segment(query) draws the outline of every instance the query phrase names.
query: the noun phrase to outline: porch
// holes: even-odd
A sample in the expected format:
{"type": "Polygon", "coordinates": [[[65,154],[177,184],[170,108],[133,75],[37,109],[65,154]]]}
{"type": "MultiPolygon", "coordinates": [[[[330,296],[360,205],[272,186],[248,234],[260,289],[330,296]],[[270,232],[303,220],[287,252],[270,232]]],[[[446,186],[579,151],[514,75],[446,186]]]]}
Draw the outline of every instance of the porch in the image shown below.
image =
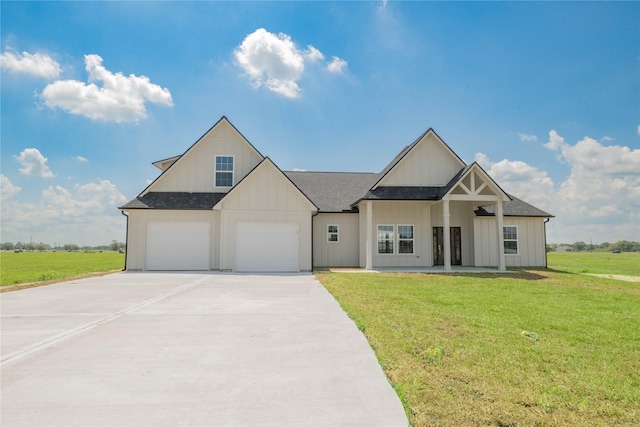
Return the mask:
{"type": "Polygon", "coordinates": [[[447,269],[443,266],[435,266],[433,267],[385,267],[368,269],[364,268],[329,268],[328,271],[334,273],[411,273],[434,274],[483,274],[506,273],[512,273],[515,271],[506,270],[502,270],[495,268],[468,266],[451,266],[451,268],[447,269]]]}

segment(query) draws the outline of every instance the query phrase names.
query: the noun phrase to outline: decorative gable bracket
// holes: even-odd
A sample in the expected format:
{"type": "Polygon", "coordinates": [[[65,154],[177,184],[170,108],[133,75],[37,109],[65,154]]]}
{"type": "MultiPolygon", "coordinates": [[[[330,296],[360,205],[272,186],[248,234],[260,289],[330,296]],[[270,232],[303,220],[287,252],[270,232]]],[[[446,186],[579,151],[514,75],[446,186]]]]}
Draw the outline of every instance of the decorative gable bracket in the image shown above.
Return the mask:
{"type": "Polygon", "coordinates": [[[507,201],[511,200],[508,194],[504,192],[486,172],[475,162],[466,168],[467,170],[462,173],[455,183],[450,184],[450,189],[443,197],[442,199],[464,201],[499,201],[497,200],[507,201]]]}

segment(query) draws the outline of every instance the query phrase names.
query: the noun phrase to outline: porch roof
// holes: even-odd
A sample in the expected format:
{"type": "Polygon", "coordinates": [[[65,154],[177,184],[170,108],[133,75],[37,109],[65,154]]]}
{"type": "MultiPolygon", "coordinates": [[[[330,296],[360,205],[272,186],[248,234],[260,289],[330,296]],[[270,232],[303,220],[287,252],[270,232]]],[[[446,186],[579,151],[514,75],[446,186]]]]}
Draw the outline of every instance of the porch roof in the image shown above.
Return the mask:
{"type": "MultiPolygon", "coordinates": [[[[503,203],[503,216],[538,217],[542,217],[553,218],[554,216],[519,199],[513,195],[509,194],[512,200],[503,203]]],[[[495,212],[496,208],[494,203],[486,206],[479,207],[475,212],[476,216],[495,216],[495,212]]]]}

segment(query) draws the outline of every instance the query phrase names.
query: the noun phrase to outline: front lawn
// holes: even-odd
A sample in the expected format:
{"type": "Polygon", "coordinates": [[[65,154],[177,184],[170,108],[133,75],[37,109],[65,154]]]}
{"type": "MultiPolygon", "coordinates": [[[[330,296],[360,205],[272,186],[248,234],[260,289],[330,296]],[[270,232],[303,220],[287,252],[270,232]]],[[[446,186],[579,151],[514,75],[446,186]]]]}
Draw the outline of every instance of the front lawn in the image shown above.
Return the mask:
{"type": "Polygon", "coordinates": [[[335,297],[367,337],[387,375],[404,404],[413,426],[483,426],[640,425],[640,284],[556,271],[533,271],[507,274],[481,275],[392,274],[357,274],[339,273],[317,274],[318,278],[335,297]]]}
{"type": "Polygon", "coordinates": [[[30,282],[40,282],[57,280],[95,272],[105,272],[124,268],[124,254],[113,251],[95,252],[55,252],[51,251],[45,252],[27,252],[15,253],[11,251],[0,251],[0,286],[12,285],[30,282]]]}
{"type": "Polygon", "coordinates": [[[607,274],[614,274],[636,276],[640,276],[640,253],[632,252],[615,253],[609,252],[549,252],[547,256],[549,269],[559,270],[576,273],[607,274]]]}

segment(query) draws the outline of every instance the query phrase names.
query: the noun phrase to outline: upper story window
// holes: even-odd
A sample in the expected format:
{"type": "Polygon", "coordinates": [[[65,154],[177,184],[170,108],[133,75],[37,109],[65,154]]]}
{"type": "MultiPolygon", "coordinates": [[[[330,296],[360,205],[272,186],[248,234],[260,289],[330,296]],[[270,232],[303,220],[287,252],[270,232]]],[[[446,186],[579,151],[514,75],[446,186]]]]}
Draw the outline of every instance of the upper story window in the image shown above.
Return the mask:
{"type": "Polygon", "coordinates": [[[234,160],[234,156],[216,156],[215,161],[215,187],[233,187],[234,160]]]}
{"type": "Polygon", "coordinates": [[[503,226],[504,250],[504,254],[511,255],[518,255],[518,228],[515,226],[503,226]]]}
{"type": "Polygon", "coordinates": [[[339,229],[338,225],[328,225],[327,228],[327,241],[330,242],[338,242],[339,240],[339,229]]]}

